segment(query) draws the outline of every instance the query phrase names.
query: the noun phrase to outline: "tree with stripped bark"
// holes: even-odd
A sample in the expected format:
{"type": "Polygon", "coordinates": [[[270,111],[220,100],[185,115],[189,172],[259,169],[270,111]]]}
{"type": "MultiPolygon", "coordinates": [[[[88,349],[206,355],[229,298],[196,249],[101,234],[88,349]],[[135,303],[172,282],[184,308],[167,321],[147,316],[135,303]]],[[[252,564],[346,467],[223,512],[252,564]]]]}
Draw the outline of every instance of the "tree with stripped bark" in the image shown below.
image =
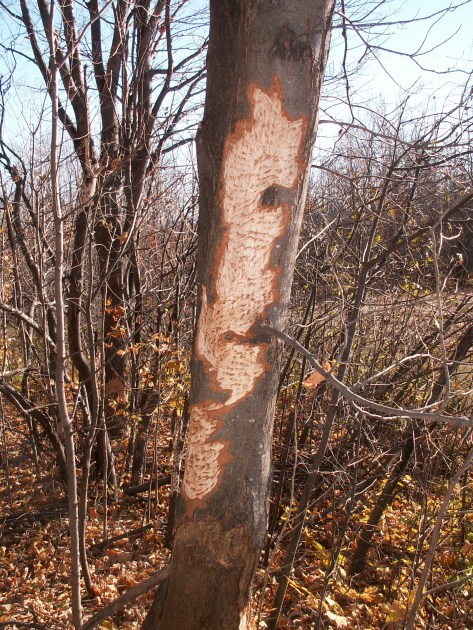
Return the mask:
{"type": "Polygon", "coordinates": [[[272,428],[279,366],[278,341],[260,326],[265,322],[280,329],[285,319],[306,192],[308,167],[316,129],[318,103],[329,46],[334,1],[328,0],[298,2],[265,0],[213,0],[210,4],[210,37],[207,61],[208,80],[204,118],[198,135],[198,160],[200,180],[200,209],[198,275],[199,297],[197,329],[193,355],[188,456],[169,578],[159,591],[143,628],[191,630],[251,628],[252,624],[250,597],[256,563],[265,537],[269,490],[272,428]]]}

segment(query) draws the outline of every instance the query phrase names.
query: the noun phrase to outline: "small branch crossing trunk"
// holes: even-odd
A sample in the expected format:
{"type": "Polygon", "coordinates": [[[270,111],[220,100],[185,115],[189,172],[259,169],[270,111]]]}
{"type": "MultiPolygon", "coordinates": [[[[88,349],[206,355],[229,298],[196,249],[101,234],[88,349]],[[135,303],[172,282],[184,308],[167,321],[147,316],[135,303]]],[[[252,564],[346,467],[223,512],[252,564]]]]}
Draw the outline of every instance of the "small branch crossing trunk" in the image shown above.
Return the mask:
{"type": "Polygon", "coordinates": [[[334,0],[212,0],[208,60],[208,82],[204,118],[198,135],[198,161],[201,191],[200,208],[198,276],[199,298],[198,323],[193,355],[188,454],[169,578],[159,591],[143,628],[166,630],[244,630],[252,627],[250,600],[255,567],[266,533],[271,454],[271,438],[279,366],[277,340],[259,327],[262,322],[280,330],[284,325],[305,198],[308,168],[316,127],[318,103],[329,45],[334,0]]]}

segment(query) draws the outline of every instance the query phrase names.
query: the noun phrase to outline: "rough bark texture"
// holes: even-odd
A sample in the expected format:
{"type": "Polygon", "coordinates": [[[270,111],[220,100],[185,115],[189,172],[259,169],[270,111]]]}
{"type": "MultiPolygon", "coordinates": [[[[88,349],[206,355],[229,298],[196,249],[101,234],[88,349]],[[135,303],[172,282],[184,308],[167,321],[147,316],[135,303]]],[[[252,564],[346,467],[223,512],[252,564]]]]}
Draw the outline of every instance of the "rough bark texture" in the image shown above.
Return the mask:
{"type": "Polygon", "coordinates": [[[198,267],[199,311],[193,361],[188,454],[169,579],[158,592],[153,607],[143,627],[169,630],[244,629],[251,627],[250,596],[255,568],[266,530],[271,454],[271,437],[278,372],[278,342],[259,329],[262,321],[280,329],[284,324],[306,191],[307,169],[315,133],[318,103],[328,48],[334,0],[213,0],[211,4],[211,28],[208,58],[208,81],[205,111],[198,139],[198,157],[201,188],[198,267]]]}

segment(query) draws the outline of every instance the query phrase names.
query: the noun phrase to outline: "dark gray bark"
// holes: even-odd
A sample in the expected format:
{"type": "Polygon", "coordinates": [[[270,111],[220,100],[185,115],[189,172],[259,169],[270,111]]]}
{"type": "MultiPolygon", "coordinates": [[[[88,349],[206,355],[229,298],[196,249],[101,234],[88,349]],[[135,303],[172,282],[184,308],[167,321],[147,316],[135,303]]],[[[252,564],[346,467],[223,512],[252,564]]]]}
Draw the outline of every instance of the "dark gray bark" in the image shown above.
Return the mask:
{"type": "Polygon", "coordinates": [[[198,157],[201,188],[198,261],[199,313],[192,367],[193,380],[190,403],[189,449],[178,514],[176,533],[169,579],[159,591],[143,628],[174,630],[245,629],[251,627],[250,598],[254,571],[266,532],[270,469],[271,441],[279,362],[277,340],[259,327],[264,322],[279,330],[284,324],[305,197],[308,165],[315,133],[319,97],[329,45],[334,0],[306,0],[296,3],[286,0],[212,0],[211,11],[207,93],[204,117],[198,137],[198,157]]]}

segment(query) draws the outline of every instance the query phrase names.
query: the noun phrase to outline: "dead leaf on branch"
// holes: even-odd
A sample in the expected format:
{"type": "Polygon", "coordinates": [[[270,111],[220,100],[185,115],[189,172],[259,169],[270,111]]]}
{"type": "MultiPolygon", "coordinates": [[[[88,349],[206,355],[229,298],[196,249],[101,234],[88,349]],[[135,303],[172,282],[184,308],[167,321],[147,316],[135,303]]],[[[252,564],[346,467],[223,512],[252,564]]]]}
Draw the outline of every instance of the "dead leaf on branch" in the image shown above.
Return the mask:
{"type": "MultiPolygon", "coordinates": [[[[325,381],[325,377],[317,371],[313,371],[309,376],[302,384],[306,389],[316,389],[319,384],[325,381]]],[[[330,373],[333,369],[329,361],[324,361],[321,365],[325,371],[330,373]]]]}

